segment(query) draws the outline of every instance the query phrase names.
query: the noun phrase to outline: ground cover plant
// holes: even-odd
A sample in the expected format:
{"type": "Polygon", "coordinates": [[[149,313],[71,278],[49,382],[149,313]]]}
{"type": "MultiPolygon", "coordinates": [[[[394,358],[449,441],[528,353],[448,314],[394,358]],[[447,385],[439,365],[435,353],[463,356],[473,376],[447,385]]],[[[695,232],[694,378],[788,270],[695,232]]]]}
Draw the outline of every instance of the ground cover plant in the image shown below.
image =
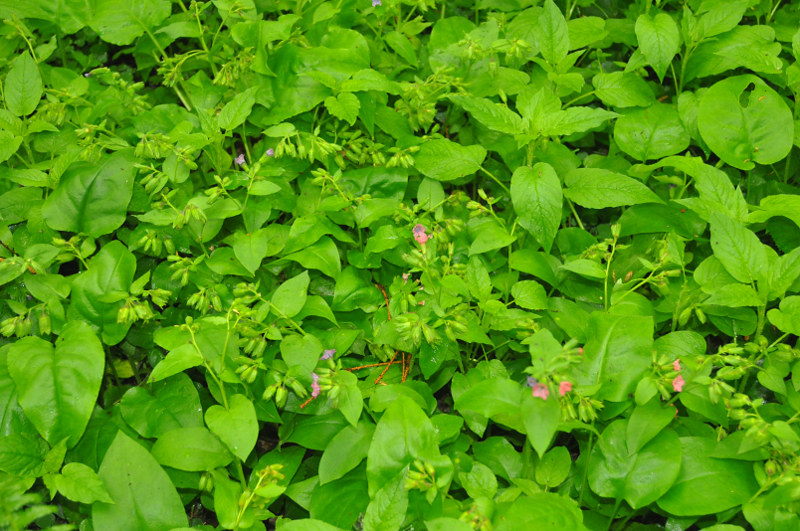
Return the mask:
{"type": "Polygon", "coordinates": [[[776,0],[615,1],[435,0],[0,0],[0,335],[0,528],[108,530],[232,529],[325,530],[716,529],[795,530],[800,527],[800,354],[795,347],[800,330],[800,103],[800,3],[776,0]]]}

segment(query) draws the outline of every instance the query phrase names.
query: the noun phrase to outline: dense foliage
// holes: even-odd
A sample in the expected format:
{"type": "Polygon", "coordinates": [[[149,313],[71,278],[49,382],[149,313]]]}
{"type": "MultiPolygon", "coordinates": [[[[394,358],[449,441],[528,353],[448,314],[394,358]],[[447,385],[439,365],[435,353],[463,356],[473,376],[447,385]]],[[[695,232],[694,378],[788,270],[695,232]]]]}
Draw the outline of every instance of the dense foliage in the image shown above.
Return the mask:
{"type": "Polygon", "coordinates": [[[800,528],[800,352],[795,348],[800,329],[800,3],[777,0],[449,0],[1,0],[0,81],[0,334],[0,527],[115,530],[225,529],[332,530],[716,529],[795,530],[800,528]]]}

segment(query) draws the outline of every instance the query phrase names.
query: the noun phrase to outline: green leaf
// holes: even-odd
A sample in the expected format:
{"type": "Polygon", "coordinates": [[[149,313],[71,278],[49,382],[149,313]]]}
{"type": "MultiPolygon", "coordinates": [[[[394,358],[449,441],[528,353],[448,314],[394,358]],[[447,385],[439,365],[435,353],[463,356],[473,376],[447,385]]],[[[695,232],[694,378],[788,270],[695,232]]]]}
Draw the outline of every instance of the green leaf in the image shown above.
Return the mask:
{"type": "Polygon", "coordinates": [[[239,93],[230,100],[221,110],[217,118],[218,127],[229,131],[234,129],[245,122],[250,114],[255,101],[256,87],[252,87],[239,93]]]}
{"type": "Polygon", "coordinates": [[[516,237],[508,233],[507,229],[499,224],[496,220],[487,217],[483,218],[473,218],[468,225],[470,234],[474,235],[474,239],[469,249],[469,256],[485,253],[508,246],[516,240],[516,237]]]}
{"type": "Polygon", "coordinates": [[[594,76],[592,81],[597,97],[607,105],[620,108],[631,107],[647,107],[655,103],[655,98],[652,90],[643,79],[634,74],[619,71],[609,73],[601,72],[594,76]]]}
{"type": "Polygon", "coordinates": [[[651,317],[611,315],[595,311],[590,316],[586,331],[587,341],[581,363],[577,368],[576,383],[580,385],[590,385],[601,384],[601,388],[596,397],[612,401],[623,401],[634,391],[643,374],[650,366],[650,359],[653,342],[654,321],[651,317]]]}
{"type": "Polygon", "coordinates": [[[400,395],[386,410],[377,424],[367,457],[367,476],[369,484],[370,498],[374,499],[378,492],[386,486],[392,483],[397,474],[416,459],[424,461],[437,457],[439,453],[435,430],[429,418],[413,400],[400,395]]]}
{"type": "Polygon", "coordinates": [[[45,473],[45,461],[48,451],[48,447],[45,441],[34,432],[32,435],[15,433],[10,433],[0,436],[0,470],[19,477],[26,477],[37,478],[45,473]]]}
{"type": "Polygon", "coordinates": [[[667,429],[662,430],[639,450],[634,452],[626,446],[627,421],[623,418],[613,422],[604,430],[592,452],[589,463],[589,484],[595,492],[601,496],[618,499],[623,498],[635,509],[641,508],[657,500],[666,493],[675,482],[681,468],[681,447],[678,436],[673,430],[667,429]]]}
{"type": "Polygon", "coordinates": [[[104,41],[121,46],[129,45],[146,32],[154,29],[171,14],[171,2],[167,0],[145,0],[134,2],[127,2],[123,0],[94,0],[91,4],[89,25],[104,41]]]}
{"type": "Polygon", "coordinates": [[[714,458],[710,456],[717,444],[716,440],[698,437],[683,437],[679,439],[682,452],[682,461],[678,477],[671,489],[657,501],[658,506],[669,513],[679,516],[717,514],[744,503],[757,491],[758,486],[753,475],[752,464],[744,461],[714,458]]]}
{"type": "Polygon", "coordinates": [[[486,150],[479,145],[465,146],[443,138],[429,140],[423,143],[418,151],[414,156],[415,167],[424,175],[438,181],[449,181],[475,173],[479,170],[486,156],[486,150]]]}
{"type": "Polygon", "coordinates": [[[404,474],[400,473],[394,480],[388,483],[375,493],[366,510],[363,520],[363,531],[393,531],[400,529],[405,518],[409,502],[409,492],[404,485],[404,474]]]}
{"type": "Polygon", "coordinates": [[[520,134],[524,131],[522,118],[512,111],[505,105],[499,103],[495,103],[485,98],[477,98],[472,96],[460,95],[451,95],[447,97],[453,102],[461,107],[481,123],[491,130],[512,135],[520,134]]]}
{"type": "Polygon", "coordinates": [[[291,318],[300,312],[305,304],[307,297],[307,291],[310,280],[307,270],[281,284],[276,290],[272,296],[271,303],[281,316],[291,318]]]}
{"type": "Polygon", "coordinates": [[[360,417],[363,406],[363,400],[362,393],[358,386],[358,378],[351,372],[344,371],[339,374],[340,382],[339,387],[340,391],[336,400],[337,406],[344,416],[352,426],[356,426],[360,417]]]}
{"type": "Polygon", "coordinates": [[[416,68],[418,65],[417,57],[414,49],[407,37],[396,31],[392,31],[385,34],[383,37],[387,44],[400,56],[407,62],[416,68]]]}
{"type": "Polygon", "coordinates": [[[745,170],[754,169],[754,162],[760,164],[772,164],[785,158],[791,151],[794,127],[791,112],[782,97],[756,75],[742,75],[721,80],[708,89],[701,100],[698,112],[698,127],[703,139],[714,153],[731,166],[745,170]]]}
{"type": "Polygon", "coordinates": [[[101,339],[105,344],[114,345],[120,342],[126,335],[130,327],[130,323],[118,323],[118,311],[124,304],[124,299],[133,281],[136,267],[136,258],[120,241],[114,240],[102,247],[100,251],[90,262],[90,269],[74,278],[72,289],[71,303],[68,313],[69,318],[83,319],[97,327],[101,332],[101,339]],[[110,299],[116,302],[103,302],[110,299]]]}
{"type": "Polygon", "coordinates": [[[59,475],[55,476],[54,480],[56,487],[60,493],[70,500],[85,504],[90,504],[96,501],[110,504],[114,502],[105,486],[95,471],[85,464],[76,462],[72,462],[65,465],[59,475]]]}
{"type": "Polygon", "coordinates": [[[37,63],[26,50],[13,61],[11,69],[7,73],[4,84],[4,95],[7,109],[17,116],[26,116],[32,113],[38,105],[43,93],[43,87],[42,78],[37,63]]]}
{"type": "Polygon", "coordinates": [[[750,306],[755,307],[760,306],[763,302],[756,292],[750,285],[736,283],[732,283],[720,287],[712,292],[710,297],[703,302],[703,304],[733,307],[739,307],[750,306]]]}
{"type": "Polygon", "coordinates": [[[360,107],[360,103],[357,97],[353,94],[349,92],[341,92],[336,97],[330,96],[324,100],[325,106],[330,114],[339,119],[345,121],[352,126],[357,118],[360,107]]]}
{"type": "Polygon", "coordinates": [[[710,220],[711,244],[714,254],[732,277],[741,282],[749,284],[760,278],[765,274],[768,263],[765,249],[757,235],[745,227],[744,224],[733,220],[724,214],[712,213],[710,220]]]}
{"type": "Polygon", "coordinates": [[[546,487],[554,487],[560,485],[567,477],[572,464],[570,454],[566,447],[562,446],[557,446],[546,453],[539,462],[535,470],[535,478],[538,483],[546,487]]]}
{"type": "MultiPolygon", "coordinates": [[[[338,277],[341,271],[341,261],[338,248],[331,238],[324,236],[318,241],[303,250],[285,256],[285,259],[295,261],[299,263],[307,269],[315,269],[334,279],[338,277]]],[[[359,208],[363,207],[368,201],[359,206],[359,208]]],[[[393,199],[388,201],[394,203],[393,199]]],[[[375,201],[384,201],[382,200],[372,200],[375,201]]]]}
{"type": "Polygon", "coordinates": [[[538,492],[518,497],[503,515],[499,524],[495,527],[496,531],[516,531],[524,529],[533,529],[545,531],[569,530],[580,531],[588,530],[582,523],[583,515],[580,509],[573,499],[554,493],[538,492]]]}
{"type": "Polygon", "coordinates": [[[220,405],[213,405],[205,412],[205,421],[211,431],[227,446],[229,450],[241,460],[245,461],[255,446],[258,436],[259,428],[255,409],[250,399],[241,394],[236,394],[229,397],[227,408],[220,405]]]}
{"type": "Polygon", "coordinates": [[[149,376],[148,382],[156,382],[180,373],[189,368],[201,365],[204,360],[202,355],[192,343],[186,343],[169,352],[165,358],[158,363],[149,376]]]}
{"type": "Polygon", "coordinates": [[[548,448],[556,432],[561,419],[561,407],[557,397],[551,395],[546,399],[534,397],[528,392],[523,392],[521,402],[521,414],[527,434],[528,440],[541,459],[548,448]]]}
{"type": "Polygon", "coordinates": [[[569,50],[569,33],[566,20],[560,10],[552,0],[547,0],[544,4],[541,13],[538,18],[538,30],[536,33],[536,40],[542,56],[550,65],[556,66],[566,57],[569,50]]]}
{"type": "Polygon", "coordinates": [[[626,430],[626,444],[629,454],[633,454],[637,452],[673,420],[675,416],[675,408],[662,404],[659,398],[654,398],[645,404],[636,406],[629,418],[626,430]]]}
{"type": "Polygon", "coordinates": [[[159,463],[179,470],[192,471],[207,471],[217,468],[226,466],[232,461],[233,457],[218,438],[207,429],[203,427],[186,427],[172,430],[161,435],[151,449],[151,453],[159,463]]]}
{"type": "Polygon", "coordinates": [[[781,300],[779,307],[771,309],[767,312],[767,316],[770,322],[780,330],[786,333],[790,333],[796,335],[800,335],[800,296],[790,296],[781,300]]]}
{"type": "Polygon", "coordinates": [[[482,259],[478,256],[471,256],[467,264],[466,271],[466,280],[471,294],[482,303],[488,300],[492,291],[491,279],[482,259]]]}
{"type": "Polygon", "coordinates": [[[635,30],[639,45],[639,50],[656,73],[662,82],[667,69],[680,46],[680,32],[672,17],[665,13],[660,13],[653,17],[647,14],[640,14],[636,21],[635,30]]]}
{"type": "Polygon", "coordinates": [[[355,426],[346,426],[330,441],[323,451],[319,466],[319,474],[320,484],[325,484],[340,478],[358,466],[367,456],[375,426],[368,422],[360,422],[355,426]]]}
{"type": "Polygon", "coordinates": [[[95,238],[113,232],[123,224],[126,218],[127,208],[133,194],[134,179],[136,172],[134,165],[136,161],[132,150],[126,149],[102,158],[100,164],[92,164],[84,162],[75,163],[62,175],[59,185],[45,201],[42,210],[42,215],[49,226],[57,230],[88,234],[95,238]]]}
{"type": "Polygon", "coordinates": [[[69,321],[63,328],[54,348],[52,344],[37,337],[26,337],[14,343],[8,353],[8,368],[19,394],[18,399],[25,413],[45,440],[52,445],[65,438],[69,439],[68,447],[74,446],[83,434],[98,396],[105,364],[105,354],[101,344],[88,324],[78,321],[69,321]]]}
{"type": "Polygon", "coordinates": [[[511,196],[514,209],[519,217],[519,224],[534,236],[547,253],[549,252],[561,221],[563,199],[562,195],[561,184],[553,168],[549,164],[539,162],[532,167],[522,166],[514,171],[511,181],[511,196]]]}
{"type": "Polygon", "coordinates": [[[578,168],[568,173],[565,177],[565,182],[568,187],[563,193],[567,198],[584,207],[597,209],[602,208],[625,206],[643,203],[662,203],[663,201],[645,185],[634,179],[613,171],[596,168],[578,168]]]}
{"type": "Polygon", "coordinates": [[[236,233],[232,246],[235,255],[239,262],[253,274],[257,271],[267,254],[269,245],[269,231],[265,228],[261,228],[252,233],[236,233]]]}
{"type": "Polygon", "coordinates": [[[616,122],[614,130],[614,138],[621,150],[632,157],[642,161],[661,158],[681,152],[689,146],[690,137],[683,125],[677,111],[673,106],[660,103],[656,103],[645,109],[638,109],[623,115],[616,122]]]}
{"type": "Polygon", "coordinates": [[[800,227],[800,196],[785,194],[775,194],[762,198],[760,202],[759,207],[748,215],[746,221],[749,223],[762,223],[770,219],[775,216],[782,216],[788,218],[800,227]]]}
{"type": "Polygon", "coordinates": [[[133,387],[123,395],[120,405],[120,410],[124,419],[137,433],[146,438],[156,438],[170,430],[182,427],[193,427],[202,426],[203,420],[199,394],[189,377],[183,374],[178,374],[164,380],[158,381],[147,386],[133,387]]]}
{"type": "Polygon", "coordinates": [[[527,280],[518,282],[512,287],[511,292],[515,303],[522,308],[534,310],[548,310],[547,294],[543,286],[535,281],[527,280]]]}
{"type": "Polygon", "coordinates": [[[318,338],[309,334],[304,336],[294,334],[284,336],[280,344],[280,350],[282,358],[288,368],[298,367],[301,372],[305,374],[311,373],[316,366],[319,359],[323,353],[324,347],[318,338]]]}
{"type": "Polygon", "coordinates": [[[0,130],[0,162],[4,162],[12,156],[17,151],[23,140],[23,138],[4,130],[0,130]]]}

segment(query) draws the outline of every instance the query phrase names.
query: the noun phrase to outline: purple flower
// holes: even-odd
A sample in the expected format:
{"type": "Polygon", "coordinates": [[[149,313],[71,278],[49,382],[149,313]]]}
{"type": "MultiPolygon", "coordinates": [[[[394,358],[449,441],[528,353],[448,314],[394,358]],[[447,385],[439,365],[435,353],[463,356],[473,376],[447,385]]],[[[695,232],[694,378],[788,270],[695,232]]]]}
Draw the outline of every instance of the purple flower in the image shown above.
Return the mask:
{"type": "Polygon", "coordinates": [[[86,72],[82,75],[87,78],[91,77],[91,72],[86,72]]]}
{"type": "Polygon", "coordinates": [[[272,148],[270,148],[266,150],[265,155],[269,157],[275,156],[274,155],[274,149],[272,148]]]}
{"type": "Polygon", "coordinates": [[[311,385],[312,391],[311,397],[312,399],[318,397],[321,391],[321,389],[318,382],[319,381],[319,377],[316,373],[312,373],[312,381],[311,385]]]}
{"type": "Polygon", "coordinates": [[[537,384],[537,379],[532,376],[528,376],[527,379],[526,384],[527,386],[532,388],[533,386],[537,384]]]}
{"type": "Polygon", "coordinates": [[[381,1],[381,0],[372,0],[372,7],[382,6],[381,1]]]}
{"type": "Polygon", "coordinates": [[[245,155],[242,153],[240,153],[236,158],[234,162],[238,165],[240,166],[244,164],[245,162],[245,155]]]}
{"type": "Polygon", "coordinates": [[[336,349],[326,349],[328,350],[324,350],[323,354],[320,360],[327,360],[332,359],[335,353],[336,353],[336,349]]]}

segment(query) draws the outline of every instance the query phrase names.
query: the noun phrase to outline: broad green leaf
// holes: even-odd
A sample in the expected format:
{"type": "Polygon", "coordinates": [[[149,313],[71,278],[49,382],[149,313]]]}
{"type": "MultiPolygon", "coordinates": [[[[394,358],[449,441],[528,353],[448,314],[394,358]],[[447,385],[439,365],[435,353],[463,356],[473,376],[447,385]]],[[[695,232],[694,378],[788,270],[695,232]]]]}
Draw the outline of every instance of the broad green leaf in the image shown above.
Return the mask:
{"type": "Polygon", "coordinates": [[[492,288],[491,279],[482,259],[478,256],[471,256],[467,264],[465,281],[466,279],[471,294],[481,302],[487,301],[491,294],[492,288]]]}
{"type": "Polygon", "coordinates": [[[652,90],[643,79],[634,74],[619,71],[610,73],[600,72],[591,79],[598,98],[607,105],[620,108],[631,107],[648,107],[656,101],[652,90]]]}
{"type": "Polygon", "coordinates": [[[459,472],[459,481],[471,498],[479,498],[483,497],[491,499],[496,495],[498,486],[497,479],[489,467],[479,462],[473,462],[470,472],[459,472]]]}
{"type": "Polygon", "coordinates": [[[537,482],[546,487],[555,487],[562,483],[567,477],[572,464],[570,454],[566,447],[562,446],[557,446],[546,453],[538,463],[535,472],[535,478],[537,482]]]}
{"type": "Polygon", "coordinates": [[[603,432],[592,452],[589,463],[589,484],[596,493],[602,496],[616,499],[623,498],[635,509],[641,508],[657,500],[666,493],[675,482],[681,468],[681,446],[678,436],[673,430],[663,429],[637,451],[632,451],[627,447],[626,440],[627,420],[619,419],[610,424],[603,432]]]}
{"type": "Polygon", "coordinates": [[[515,303],[522,308],[534,310],[544,310],[548,309],[547,295],[543,286],[537,282],[532,280],[524,280],[513,285],[511,292],[515,303]]]}
{"type": "Polygon", "coordinates": [[[750,4],[747,0],[704,0],[698,9],[696,13],[699,17],[697,22],[698,40],[705,39],[727,32],[735,28],[739,23],[750,4]]]}
{"type": "Polygon", "coordinates": [[[207,429],[203,427],[187,427],[171,430],[161,435],[153,446],[151,452],[157,461],[163,465],[186,471],[207,471],[226,466],[232,461],[233,457],[218,438],[207,429]]]}
{"type": "Polygon", "coordinates": [[[680,32],[673,18],[665,13],[660,13],[652,17],[647,14],[640,14],[636,21],[635,30],[639,45],[639,50],[656,73],[662,82],[666,71],[680,47],[680,32]]]}
{"type": "MultiPolygon", "coordinates": [[[[341,260],[338,247],[331,238],[324,236],[318,241],[303,250],[285,256],[285,259],[295,261],[308,269],[315,269],[334,279],[338,277],[341,271],[341,260]]],[[[363,207],[367,202],[360,204],[359,208],[363,207]]],[[[388,200],[393,205],[395,200],[388,200]]],[[[378,201],[388,201],[386,200],[373,200],[373,202],[378,201]]],[[[390,210],[394,211],[394,205],[390,210]]]]}
{"type": "Polygon", "coordinates": [[[310,516],[334,525],[341,529],[352,529],[359,517],[366,512],[369,502],[368,488],[363,465],[343,477],[330,483],[314,486],[308,508],[310,516]]]}
{"type": "Polygon", "coordinates": [[[120,404],[120,410],[125,421],[144,438],[156,438],[170,430],[182,427],[195,427],[202,426],[202,410],[198,393],[189,377],[183,374],[177,374],[166,379],[152,383],[147,386],[133,387],[124,394],[120,404]]]}
{"type": "Polygon", "coordinates": [[[475,173],[479,170],[486,156],[486,150],[479,145],[465,146],[444,138],[428,140],[422,144],[419,151],[414,155],[414,165],[423,175],[438,181],[449,181],[475,173]]]}
{"type": "Polygon", "coordinates": [[[760,306],[763,302],[751,285],[735,283],[731,283],[720,287],[713,291],[710,297],[702,303],[712,305],[718,305],[732,307],[739,307],[750,306],[755,307],[760,306]]]}
{"type": "Polygon", "coordinates": [[[771,164],[779,161],[788,155],[792,147],[794,125],[791,112],[782,97],[757,76],[743,75],[725,79],[716,83],[705,92],[698,111],[698,127],[703,139],[714,153],[731,166],[745,170],[754,169],[754,163],[771,164]]]}
{"type": "Polygon", "coordinates": [[[57,230],[88,234],[95,238],[113,232],[123,224],[126,218],[127,208],[133,194],[134,179],[136,172],[134,165],[136,161],[132,151],[126,149],[102,158],[100,164],[92,164],[84,162],[75,163],[62,175],[59,185],[46,199],[42,209],[42,215],[49,226],[57,230]]]}
{"type": "Polygon", "coordinates": [[[349,92],[343,92],[335,96],[330,96],[324,100],[325,106],[330,114],[339,119],[345,121],[352,126],[357,118],[360,107],[360,103],[357,97],[353,94],[349,92]]]}
{"type": "Polygon", "coordinates": [[[561,419],[561,406],[556,396],[550,396],[546,399],[535,397],[529,392],[523,392],[521,400],[521,414],[527,434],[528,440],[540,458],[545,454],[556,432],[561,419]]]}
{"type": "Polygon", "coordinates": [[[583,514],[575,501],[559,494],[544,492],[538,492],[518,497],[505,512],[502,517],[499,524],[495,527],[496,531],[515,531],[526,529],[548,531],[565,530],[584,531],[588,530],[583,524],[583,514]]]}
{"type": "Polygon", "coordinates": [[[70,500],[85,504],[91,504],[96,501],[110,504],[114,502],[105,486],[95,471],[85,464],[77,462],[73,462],[65,465],[59,475],[55,476],[54,481],[56,487],[61,494],[70,500]]]}
{"type": "Polygon", "coordinates": [[[374,499],[378,492],[391,483],[397,474],[416,459],[426,461],[437,457],[439,453],[435,430],[429,418],[416,403],[409,399],[401,396],[388,407],[377,424],[367,457],[367,476],[369,484],[370,497],[374,499]]]}
{"type": "Polygon", "coordinates": [[[295,334],[290,335],[288,333],[282,340],[280,344],[281,357],[288,368],[298,367],[304,374],[308,374],[312,372],[316,366],[319,359],[323,355],[324,347],[318,338],[313,335],[308,334],[303,336],[295,334]]]}
{"type": "Polygon", "coordinates": [[[696,437],[681,437],[680,442],[682,453],[682,461],[678,477],[671,489],[657,501],[659,507],[672,514],[679,516],[717,514],[744,503],[757,491],[758,486],[753,475],[752,464],[745,461],[714,458],[710,457],[717,443],[715,439],[696,437]]]}
{"type": "Polygon", "coordinates": [[[22,136],[17,136],[5,130],[0,130],[0,162],[4,162],[12,156],[17,151],[23,140],[22,136]]]}
{"type": "Polygon", "coordinates": [[[8,353],[8,368],[17,388],[19,402],[28,417],[45,440],[52,445],[68,437],[70,447],[77,443],[84,431],[99,393],[105,362],[105,354],[101,344],[89,325],[80,321],[70,321],[63,328],[54,348],[52,344],[37,337],[26,337],[14,343],[8,353]]]}
{"type": "Polygon", "coordinates": [[[98,473],[114,503],[95,502],[92,506],[92,523],[94,529],[113,529],[121,531],[139,531],[143,529],[158,531],[168,531],[177,527],[186,527],[188,523],[182,502],[171,480],[150,453],[119,430],[104,457],[98,473]]]}
{"type": "Polygon", "coordinates": [[[800,228],[800,196],[796,195],[781,194],[765,196],[760,202],[758,208],[749,214],[746,221],[749,223],[761,223],[770,219],[775,216],[782,216],[791,220],[800,228]]]}
{"type": "Polygon", "coordinates": [[[405,518],[409,502],[408,498],[409,494],[404,485],[404,474],[400,473],[393,481],[388,483],[375,493],[366,510],[363,520],[363,531],[393,531],[400,528],[405,518]]]}
{"type": "Polygon", "coordinates": [[[269,231],[265,228],[261,228],[252,233],[237,233],[233,242],[232,247],[235,255],[239,262],[253,274],[257,271],[267,254],[269,245],[269,231]]]}
{"type": "Polygon", "coordinates": [[[448,97],[451,101],[465,110],[477,120],[488,128],[495,131],[512,135],[521,134],[523,131],[523,122],[521,117],[502,104],[493,102],[485,98],[477,98],[472,96],[460,95],[450,95],[448,97]]]}
{"type": "Polygon", "coordinates": [[[745,227],[742,223],[733,220],[723,214],[712,213],[710,220],[711,244],[714,254],[719,260],[731,276],[740,282],[750,284],[756,280],[764,277],[768,264],[765,250],[757,235],[745,227]]]}
{"type": "Polygon", "coordinates": [[[278,313],[278,315],[290,318],[299,313],[305,304],[307,297],[307,291],[310,280],[307,270],[286,281],[279,286],[274,293],[271,300],[271,304],[278,313]]]}
{"type": "Polygon", "coordinates": [[[496,475],[503,477],[509,481],[514,478],[520,475],[523,467],[523,460],[521,455],[505,437],[499,437],[495,436],[473,443],[473,454],[476,459],[490,467],[496,475]]]}
{"type": "Polygon", "coordinates": [[[637,180],[609,170],[594,168],[579,168],[572,171],[565,176],[567,187],[564,191],[565,197],[584,207],[597,209],[602,208],[625,206],[643,203],[662,203],[661,199],[646,186],[637,180]]]}
{"type": "Polygon", "coordinates": [[[130,327],[130,323],[118,323],[118,311],[125,304],[124,300],[133,281],[136,267],[136,258],[119,240],[114,240],[102,247],[99,253],[91,259],[89,270],[77,276],[73,281],[71,303],[68,313],[69,318],[83,319],[101,330],[101,339],[105,344],[114,345],[120,342],[126,335],[130,327]]]}
{"type": "Polygon", "coordinates": [[[384,39],[389,46],[408,63],[415,67],[418,67],[418,62],[416,52],[407,37],[396,31],[392,31],[384,34],[384,39]]]}
{"type": "Polygon", "coordinates": [[[637,452],[673,420],[675,416],[675,408],[662,404],[660,398],[654,398],[643,405],[637,405],[631,414],[626,429],[626,438],[625,440],[628,451],[631,455],[637,452]]]}
{"type": "Polygon", "coordinates": [[[104,41],[120,46],[129,45],[146,32],[154,29],[171,14],[171,2],[167,0],[145,0],[133,2],[127,2],[123,0],[95,0],[91,3],[89,25],[104,41]]]}
{"type": "Polygon", "coordinates": [[[789,288],[800,276],[800,248],[796,248],[791,252],[780,257],[772,264],[769,272],[768,283],[769,287],[768,300],[780,297],[782,297],[789,288]]]}
{"type": "Polygon", "coordinates": [[[706,41],[698,46],[687,61],[684,74],[684,82],[704,77],[717,75],[732,69],[743,67],[755,72],[766,74],[778,74],[783,68],[783,63],[779,56],[782,50],[781,43],[775,41],[775,29],[767,25],[739,25],[731,30],[706,41]]]}
{"type": "Polygon", "coordinates": [[[485,253],[511,245],[517,238],[508,233],[507,229],[499,224],[496,220],[489,218],[474,218],[468,223],[469,233],[475,237],[469,249],[469,256],[485,253]]]}
{"type": "Polygon", "coordinates": [[[372,423],[360,422],[355,426],[346,426],[334,437],[324,449],[319,465],[319,472],[320,484],[325,484],[340,478],[360,464],[367,456],[375,427],[372,423]]]}
{"type": "Polygon", "coordinates": [[[255,94],[258,88],[252,87],[239,93],[230,100],[221,110],[217,118],[217,122],[220,128],[227,130],[232,130],[245,122],[250,114],[255,101],[255,94]]]}
{"type": "Polygon", "coordinates": [[[563,199],[562,195],[561,184],[552,166],[546,163],[537,163],[532,168],[523,166],[514,171],[511,181],[511,198],[521,226],[531,233],[544,249],[549,252],[561,221],[563,199]]]}
{"type": "Polygon", "coordinates": [[[595,311],[590,316],[586,332],[587,342],[584,348],[583,360],[577,369],[576,384],[587,385],[601,384],[601,388],[596,396],[611,401],[622,401],[635,391],[636,385],[651,363],[650,359],[653,342],[654,321],[649,317],[610,315],[595,311]]]}
{"type": "Polygon", "coordinates": [[[37,478],[45,473],[44,462],[48,452],[47,443],[34,432],[31,436],[27,434],[11,433],[0,437],[0,471],[20,477],[26,477],[37,478]]]}
{"type": "Polygon", "coordinates": [[[255,409],[251,400],[241,394],[236,394],[229,397],[227,408],[220,405],[213,405],[206,410],[205,420],[211,432],[215,434],[228,448],[236,456],[244,462],[255,446],[259,430],[255,409]]]}
{"type": "Polygon", "coordinates": [[[6,76],[3,88],[6,105],[9,111],[18,116],[26,116],[32,113],[38,105],[43,93],[43,87],[42,78],[37,63],[26,50],[16,58],[6,76]]]}
{"type": "Polygon", "coordinates": [[[781,300],[779,308],[773,308],[767,312],[767,316],[770,322],[781,331],[796,335],[800,335],[800,296],[790,296],[781,300]]]}
{"type": "Polygon", "coordinates": [[[165,358],[158,362],[148,378],[149,383],[156,382],[180,373],[190,368],[201,365],[204,360],[203,356],[197,349],[194,344],[189,343],[185,343],[170,351],[165,358]]]}
{"type": "Polygon", "coordinates": [[[683,125],[677,111],[673,106],[659,103],[655,103],[647,108],[634,110],[623,115],[617,119],[614,130],[614,139],[622,151],[636,159],[643,161],[661,158],[681,152],[689,146],[690,137],[683,125]]]}
{"type": "Polygon", "coordinates": [[[340,381],[339,386],[340,391],[336,401],[337,407],[352,426],[356,426],[363,408],[363,400],[362,393],[358,386],[358,378],[351,372],[345,371],[339,374],[340,381]]]}
{"type": "Polygon", "coordinates": [[[569,50],[569,32],[567,26],[567,22],[564,16],[552,0],[546,0],[541,13],[538,18],[538,26],[536,34],[536,40],[542,56],[550,65],[556,66],[566,57],[569,50]]]}
{"type": "Polygon", "coordinates": [[[618,116],[617,113],[603,109],[584,106],[574,106],[558,112],[552,119],[551,123],[541,129],[541,134],[548,136],[565,136],[583,132],[600,127],[607,121],[618,116]]]}

